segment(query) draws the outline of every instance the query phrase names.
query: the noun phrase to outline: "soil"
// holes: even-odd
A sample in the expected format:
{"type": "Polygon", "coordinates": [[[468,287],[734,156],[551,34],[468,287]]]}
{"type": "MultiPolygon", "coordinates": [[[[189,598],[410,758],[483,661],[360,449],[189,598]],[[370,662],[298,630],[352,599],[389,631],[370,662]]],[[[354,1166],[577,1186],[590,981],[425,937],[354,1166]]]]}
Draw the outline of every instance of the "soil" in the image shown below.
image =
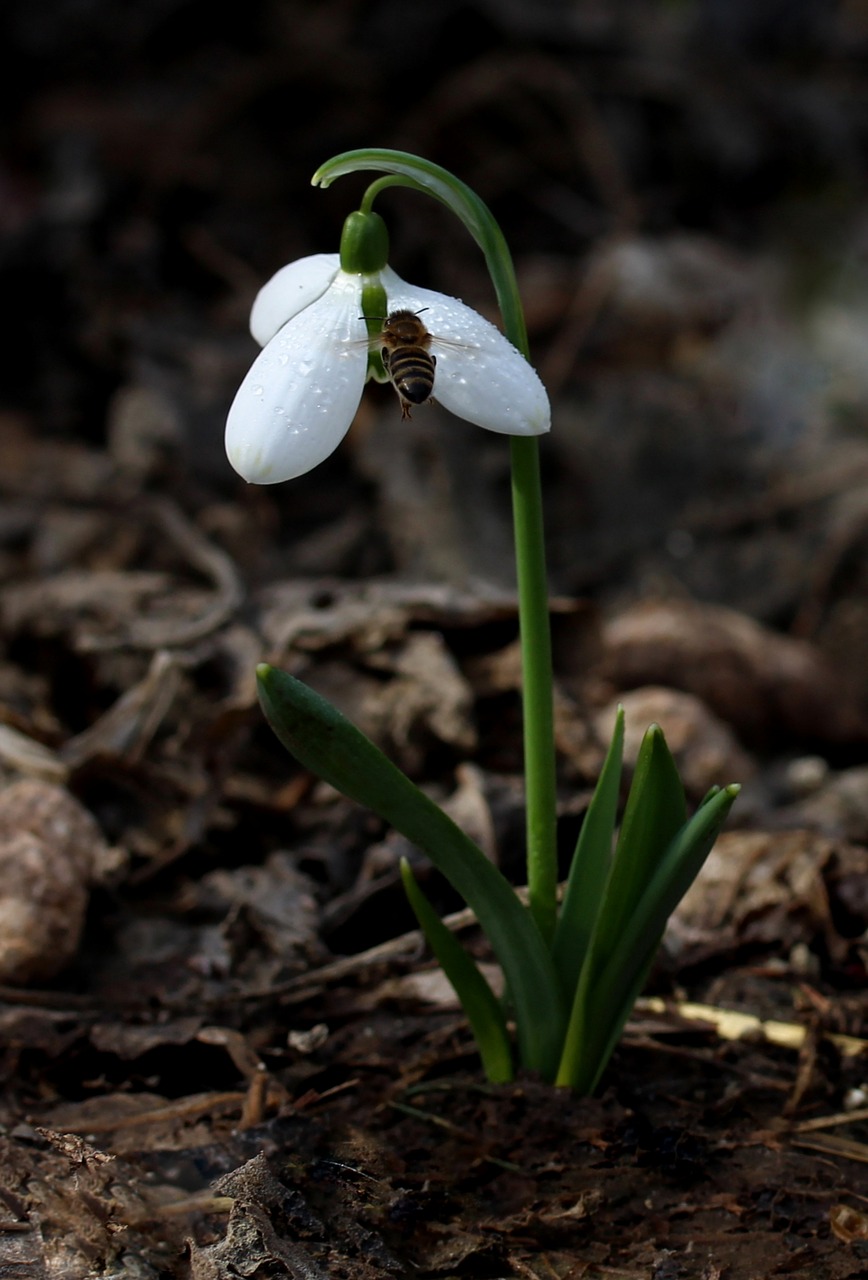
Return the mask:
{"type": "MultiPolygon", "coordinates": [[[[180,0],[129,6],[49,0],[0,13],[2,284],[7,316],[0,430],[0,1280],[229,1280],[291,1276],[761,1280],[782,1275],[835,1279],[868,1275],[868,684],[864,654],[868,585],[864,76],[868,23],[859,5],[498,3],[436,5],[255,0],[240,10],[180,0]],[[314,192],[309,175],[333,153],[367,144],[413,150],[455,170],[493,206],[515,255],[536,363],[552,395],[555,429],[542,445],[557,685],[559,837],[565,872],[619,701],[627,708],[629,762],[649,721],[662,724],[695,805],[713,783],[744,783],[730,824],[668,928],[653,975],[594,1098],[579,1098],[525,1075],[498,1087],[486,1083],[460,1010],[414,929],[398,873],[405,855],[444,916],[463,905],[408,843],[293,764],[262,720],[252,673],[263,657],[303,678],[352,716],[521,885],[524,874],[520,707],[505,441],[423,405],[404,422],[391,389],[369,387],[347,441],[318,471],[287,486],[244,486],[221,450],[226,409],[255,352],[245,328],[255,290],[287,260],[336,248],[342,222],[365,188],[352,178],[314,192]]],[[[381,196],[399,273],[495,313],[479,253],[461,228],[411,192],[381,196]]],[[[471,918],[451,921],[483,964],[491,960],[471,918]]]]}

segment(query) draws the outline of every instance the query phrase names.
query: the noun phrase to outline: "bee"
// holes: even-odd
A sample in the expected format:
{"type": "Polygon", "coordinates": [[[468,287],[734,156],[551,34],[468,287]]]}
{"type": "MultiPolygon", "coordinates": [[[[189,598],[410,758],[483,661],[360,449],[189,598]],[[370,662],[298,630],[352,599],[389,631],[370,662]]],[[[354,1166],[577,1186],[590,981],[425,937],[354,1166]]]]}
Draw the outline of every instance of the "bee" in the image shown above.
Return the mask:
{"type": "Polygon", "coordinates": [[[406,310],[398,310],[390,313],[385,319],[381,333],[376,341],[380,345],[383,364],[399,397],[402,411],[402,420],[410,419],[412,406],[419,405],[432,398],[435,377],[436,357],[430,350],[433,338],[417,313],[406,310]]]}
{"type": "Polygon", "coordinates": [[[419,317],[428,307],[415,312],[405,309],[394,310],[384,317],[359,317],[366,320],[381,320],[383,326],[380,332],[363,340],[370,350],[378,350],[388,379],[392,382],[400,401],[403,421],[410,419],[412,407],[432,401],[437,360],[432,348],[465,352],[478,350],[477,345],[435,336],[430,333],[419,317]]]}

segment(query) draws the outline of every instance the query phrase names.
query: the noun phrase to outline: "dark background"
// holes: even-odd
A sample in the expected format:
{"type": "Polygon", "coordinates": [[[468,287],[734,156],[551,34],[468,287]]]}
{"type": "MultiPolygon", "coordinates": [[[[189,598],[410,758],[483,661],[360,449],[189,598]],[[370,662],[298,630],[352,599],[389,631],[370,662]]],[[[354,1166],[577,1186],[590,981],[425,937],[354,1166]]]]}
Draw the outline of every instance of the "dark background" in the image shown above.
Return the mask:
{"type": "MultiPolygon", "coordinates": [[[[828,466],[842,440],[861,457],[866,409],[865,174],[867,6],[821,0],[494,3],[252,3],[225,6],[169,0],[119,6],[103,0],[49,0],[5,5],[0,20],[2,121],[0,286],[5,309],[2,405],[6,422],[36,436],[115,448],[119,394],[140,389],[160,403],[159,464],[145,466],[148,485],[167,488],[192,510],[217,496],[244,502],[267,533],[247,569],[271,577],[296,542],[356,505],[368,531],[307,567],[344,574],[431,570],[425,550],[402,551],[376,448],[347,446],[315,476],[280,491],[246,493],[222,457],[222,424],[235,386],[254,353],[245,322],[254,290],[282,263],[305,253],[331,250],[365,180],[345,178],[324,194],[308,185],[313,169],[336,152],[370,144],[418,151],[474,184],[502,222],[523,280],[534,354],[556,404],[554,432],[545,449],[553,575],[563,591],[681,591],[728,601],[786,627],[798,615],[804,567],[829,535],[813,504],[782,516],[770,494],[781,481],[828,466]]],[[[398,272],[491,311],[493,303],[479,255],[462,228],[431,203],[405,192],[382,197],[398,272]]],[[[447,421],[444,443],[384,427],[391,451],[426,447],[445,451],[459,506],[465,509],[467,464],[478,467],[481,506],[500,504],[505,484],[502,443],[447,421]]],[[[500,531],[474,532],[480,555],[450,572],[509,580],[500,531]]],[[[391,392],[369,391],[362,420],[394,417],[391,392]]]]}
{"type": "MultiPolygon", "coordinates": [[[[786,1117],[839,1117],[865,1094],[862,1058],[840,1059],[818,1035],[825,1028],[865,1037],[868,552],[868,0],[479,0],[471,2],[17,0],[0,6],[0,774],[0,939],[25,958],[0,974],[0,1271],[115,1275],[124,1250],[137,1277],[236,1275],[286,1268],[282,1241],[309,1240],[325,1274],[536,1274],[625,1261],[634,1275],[716,1274],[861,1274],[860,1110],[845,1148],[791,1142],[786,1117]],[[524,878],[524,797],[506,441],[424,405],[404,423],[391,388],[369,386],[347,441],[313,474],[277,487],[248,486],[230,470],[221,445],[227,406],[256,352],[246,324],[256,289],[287,260],[332,250],[370,175],[312,190],[311,173],[335,153],[368,145],[413,150],[455,171],[491,205],[516,256],[534,359],[553,398],[553,430],[542,446],[556,660],[561,871],[566,871],[620,699],[628,704],[628,767],[648,722],[663,724],[692,802],[731,778],[745,783],[730,826],[666,944],[651,989],[808,1027],[804,1051],[669,1032],[656,1014],[616,1056],[602,1101],[567,1103],[526,1080],[496,1098],[478,1090],[478,1063],[448,995],[413,985],[428,966],[412,936],[386,959],[372,949],[413,927],[397,865],[406,854],[442,914],[462,904],[403,839],[293,763],[262,718],[252,673],[262,658],[294,672],[346,711],[518,881],[524,878]],[[243,1167],[230,1226],[201,1203],[190,1218],[151,1210],[243,1167]],[[265,1150],[283,1184],[245,1186],[245,1161],[265,1150]],[[852,1251],[830,1215],[849,1191],[857,1202],[852,1251]],[[27,844],[37,801],[43,839],[27,844]],[[142,1204],[118,1208],[119,1187],[142,1204]]],[[[381,195],[397,272],[495,314],[477,247],[441,207],[405,190],[381,195]]]]}

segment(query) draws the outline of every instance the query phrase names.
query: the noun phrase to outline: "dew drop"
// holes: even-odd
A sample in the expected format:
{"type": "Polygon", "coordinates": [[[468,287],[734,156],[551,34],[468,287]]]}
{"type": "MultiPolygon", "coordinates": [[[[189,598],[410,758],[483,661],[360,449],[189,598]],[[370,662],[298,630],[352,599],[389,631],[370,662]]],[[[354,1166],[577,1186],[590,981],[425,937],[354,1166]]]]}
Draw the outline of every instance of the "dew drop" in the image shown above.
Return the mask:
{"type": "Polygon", "coordinates": [[[262,385],[257,385],[252,388],[252,394],[257,397],[261,397],[264,393],[264,389],[262,385]]]}

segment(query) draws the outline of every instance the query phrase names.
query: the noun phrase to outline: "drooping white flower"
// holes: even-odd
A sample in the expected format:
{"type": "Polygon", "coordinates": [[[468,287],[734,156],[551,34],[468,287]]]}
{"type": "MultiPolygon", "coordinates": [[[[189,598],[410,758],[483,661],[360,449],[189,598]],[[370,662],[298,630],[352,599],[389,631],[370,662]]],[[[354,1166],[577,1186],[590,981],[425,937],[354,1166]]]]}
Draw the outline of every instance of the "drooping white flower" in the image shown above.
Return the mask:
{"type": "MultiPolygon", "coordinates": [[[[331,455],[346,434],[358,408],[368,371],[368,330],[362,314],[362,292],[368,277],[341,270],[339,254],[318,254],[284,266],[259,292],[251,313],[250,330],[263,349],[239,387],[226,422],[226,452],[233,467],[250,483],[269,484],[301,476],[331,455]]],[[[378,273],[390,313],[397,310],[424,312],[424,324],[434,339],[431,351],[436,357],[434,398],[451,412],[486,429],[512,435],[536,435],[549,431],[550,412],[547,394],[535,371],[497,328],[459,300],[405,283],[387,266],[378,273]]]]}

